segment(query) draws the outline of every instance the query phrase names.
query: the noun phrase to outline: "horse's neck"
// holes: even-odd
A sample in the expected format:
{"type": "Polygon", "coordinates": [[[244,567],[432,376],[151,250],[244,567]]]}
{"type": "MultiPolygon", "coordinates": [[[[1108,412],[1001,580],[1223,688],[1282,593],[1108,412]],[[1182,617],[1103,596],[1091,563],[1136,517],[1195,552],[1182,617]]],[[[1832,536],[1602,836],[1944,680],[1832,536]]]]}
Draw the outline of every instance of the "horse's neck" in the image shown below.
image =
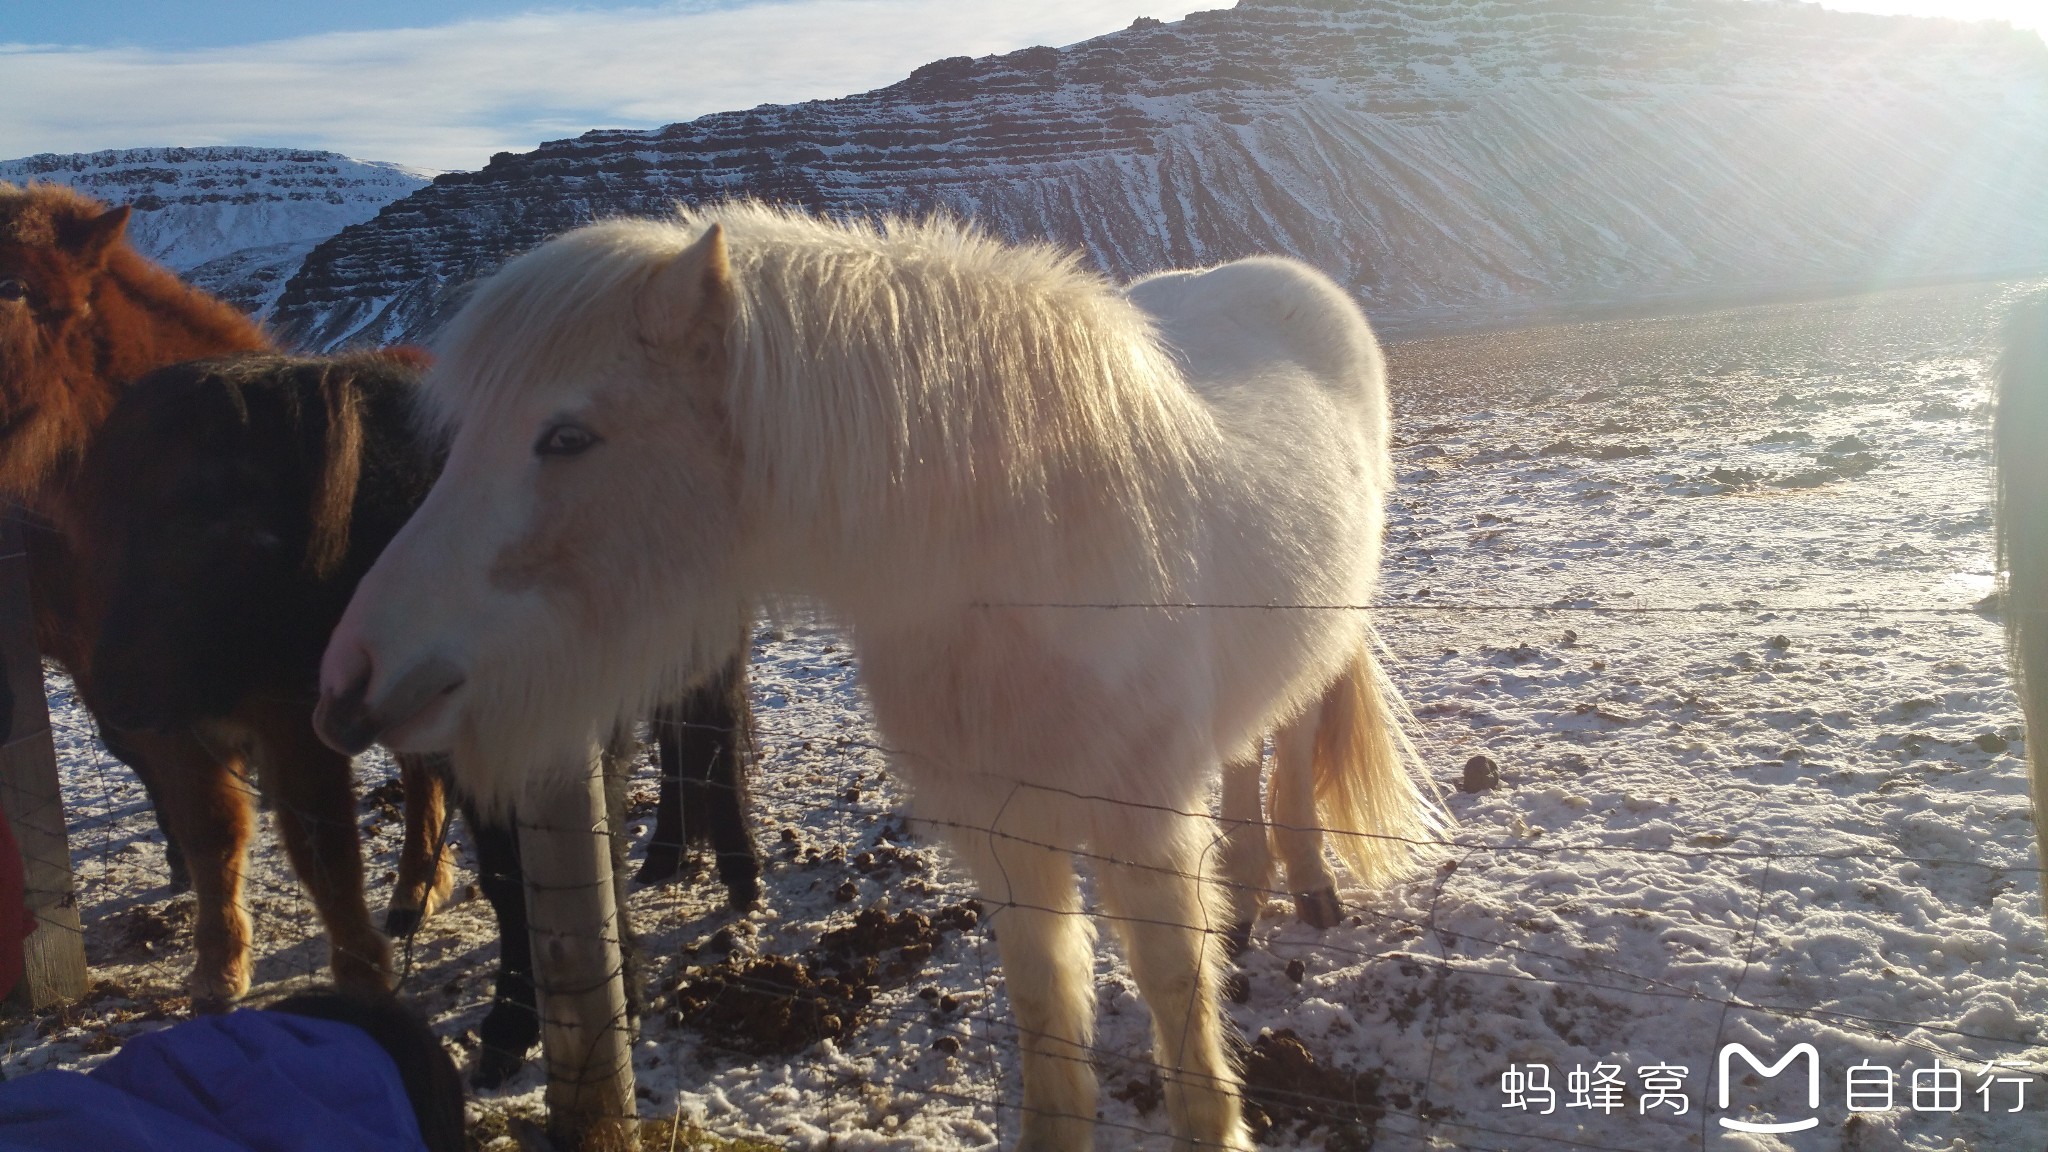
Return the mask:
{"type": "Polygon", "coordinates": [[[157,368],[187,360],[242,351],[268,350],[274,345],[252,320],[228,303],[192,287],[127,249],[115,251],[92,297],[102,347],[97,369],[107,385],[116,390],[157,368]]]}
{"type": "MultiPolygon", "coordinates": [[[[88,443],[111,411],[122,389],[153,370],[183,361],[241,351],[265,350],[274,346],[256,324],[232,306],[182,282],[175,276],[124,247],[115,250],[91,289],[89,320],[68,350],[65,377],[53,385],[69,392],[68,416],[42,435],[40,447],[30,451],[6,485],[16,491],[15,499],[53,528],[52,538],[67,537],[74,528],[79,467],[88,443]]],[[[54,568],[44,574],[55,580],[54,568]]]]}
{"type": "Polygon", "coordinates": [[[115,250],[91,290],[88,322],[76,331],[63,354],[62,378],[51,385],[68,393],[68,415],[46,434],[40,450],[11,477],[11,486],[27,495],[26,503],[35,511],[60,525],[66,522],[66,505],[84,449],[114,406],[122,390],[154,370],[187,360],[274,347],[259,326],[231,305],[194,288],[125,247],[115,250]]]}

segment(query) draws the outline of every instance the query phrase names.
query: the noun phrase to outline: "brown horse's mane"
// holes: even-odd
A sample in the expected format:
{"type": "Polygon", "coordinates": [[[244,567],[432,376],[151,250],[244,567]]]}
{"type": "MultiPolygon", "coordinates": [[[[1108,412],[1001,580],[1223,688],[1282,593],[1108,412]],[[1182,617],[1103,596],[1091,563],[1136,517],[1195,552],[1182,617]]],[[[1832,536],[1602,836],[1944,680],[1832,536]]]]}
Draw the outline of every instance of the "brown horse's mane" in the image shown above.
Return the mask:
{"type": "Polygon", "coordinates": [[[76,458],[110,410],[121,389],[155,368],[198,357],[274,348],[273,342],[253,320],[231,305],[189,285],[134,250],[123,234],[128,215],[61,185],[35,184],[23,189],[0,182],[0,280],[21,280],[28,294],[23,301],[0,300],[0,492],[35,501],[60,464],[76,458]]]}

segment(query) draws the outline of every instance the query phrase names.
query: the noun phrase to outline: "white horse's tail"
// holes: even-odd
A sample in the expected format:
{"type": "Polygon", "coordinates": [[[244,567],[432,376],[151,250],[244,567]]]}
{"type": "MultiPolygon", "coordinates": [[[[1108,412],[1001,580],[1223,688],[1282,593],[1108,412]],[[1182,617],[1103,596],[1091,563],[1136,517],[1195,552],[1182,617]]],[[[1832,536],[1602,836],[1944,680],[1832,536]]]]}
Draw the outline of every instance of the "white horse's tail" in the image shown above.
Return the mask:
{"type": "MultiPolygon", "coordinates": [[[[2005,575],[2003,611],[2028,733],[2026,743],[2038,853],[2048,857],[2048,292],[2023,301],[2010,314],[2007,345],[1999,373],[1994,440],[1996,453],[1998,547],[2005,575]]],[[[2044,911],[2048,911],[2048,883],[2044,883],[2044,911]]]]}
{"type": "Polygon", "coordinates": [[[1324,693],[1316,726],[1313,757],[1316,806],[1343,860],[1357,881],[1373,887],[1398,879],[1449,826],[1449,815],[1421,768],[1420,759],[1404,728],[1410,713],[1385,675],[1374,651],[1377,639],[1369,632],[1348,670],[1324,693]]]}

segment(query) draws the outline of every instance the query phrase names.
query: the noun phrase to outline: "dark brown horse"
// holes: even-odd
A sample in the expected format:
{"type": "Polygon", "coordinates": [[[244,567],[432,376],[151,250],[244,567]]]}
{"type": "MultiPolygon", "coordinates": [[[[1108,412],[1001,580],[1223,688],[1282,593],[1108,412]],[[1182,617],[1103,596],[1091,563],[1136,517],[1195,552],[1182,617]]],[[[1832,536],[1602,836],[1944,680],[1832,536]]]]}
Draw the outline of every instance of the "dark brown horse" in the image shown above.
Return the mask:
{"type": "MultiPolygon", "coordinates": [[[[70,671],[88,708],[97,712],[100,699],[90,660],[106,590],[95,578],[104,561],[79,547],[77,470],[83,451],[128,384],[152,369],[191,357],[269,348],[265,334],[232,307],[188,287],[135,252],[123,239],[127,208],[110,209],[65,188],[0,186],[0,492],[26,514],[38,638],[42,651],[70,671]]],[[[252,826],[244,750],[217,748],[193,730],[142,732],[101,725],[108,749],[136,770],[155,804],[176,864],[181,858],[196,894],[194,997],[204,1003],[234,999],[249,986],[249,926],[241,895],[241,865],[252,826]]],[[[251,714],[243,747],[261,749],[288,853],[329,931],[334,975],[342,985],[382,988],[390,980],[389,947],[368,918],[347,760],[334,754],[289,716],[251,714]]]]}
{"type": "MultiPolygon", "coordinates": [[[[295,707],[308,728],[316,700],[319,656],[359,579],[423,498],[442,463],[434,445],[417,437],[410,426],[416,369],[377,355],[307,358],[249,354],[174,365],[148,376],[128,390],[100,432],[80,473],[82,529],[100,554],[119,557],[93,663],[106,718],[128,727],[207,729],[261,708],[295,707]]],[[[710,836],[735,904],[754,901],[757,866],[746,815],[739,749],[747,731],[744,638],[737,638],[724,671],[663,713],[661,735],[667,762],[687,755],[686,743],[723,745],[688,758],[699,770],[681,784],[700,794],[681,805],[710,836]]],[[[483,889],[501,921],[500,967],[494,1004],[482,1027],[478,1081],[491,1085],[511,1070],[538,1036],[521,871],[513,827],[467,810],[483,889]]]]}

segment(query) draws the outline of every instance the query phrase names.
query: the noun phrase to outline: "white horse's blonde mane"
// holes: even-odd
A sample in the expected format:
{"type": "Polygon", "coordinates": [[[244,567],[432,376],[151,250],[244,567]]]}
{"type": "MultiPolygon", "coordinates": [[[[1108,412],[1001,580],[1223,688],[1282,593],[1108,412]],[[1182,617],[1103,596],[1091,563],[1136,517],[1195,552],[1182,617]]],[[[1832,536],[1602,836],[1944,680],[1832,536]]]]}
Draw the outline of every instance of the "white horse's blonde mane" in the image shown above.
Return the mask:
{"type": "Polygon", "coordinates": [[[1207,409],[1191,395],[1147,316],[1106,280],[1048,244],[1008,245],[946,217],[833,222],[751,201],[683,211],[668,221],[614,221],[581,230],[514,260],[481,287],[444,336],[443,349],[470,367],[464,379],[439,381],[433,403],[443,419],[489,412],[502,400],[616,347],[634,322],[633,295],[715,223],[723,227],[738,305],[727,344],[731,371],[726,402],[753,494],[767,494],[776,513],[828,522],[850,537],[874,532],[906,485],[948,497],[952,506],[920,509],[927,537],[959,540],[958,528],[997,513],[1059,519],[1095,505],[1141,510],[1141,548],[1154,566],[1171,528],[1159,521],[1161,488],[1182,488],[1165,506],[1179,505],[1212,427],[1207,409]]]}

